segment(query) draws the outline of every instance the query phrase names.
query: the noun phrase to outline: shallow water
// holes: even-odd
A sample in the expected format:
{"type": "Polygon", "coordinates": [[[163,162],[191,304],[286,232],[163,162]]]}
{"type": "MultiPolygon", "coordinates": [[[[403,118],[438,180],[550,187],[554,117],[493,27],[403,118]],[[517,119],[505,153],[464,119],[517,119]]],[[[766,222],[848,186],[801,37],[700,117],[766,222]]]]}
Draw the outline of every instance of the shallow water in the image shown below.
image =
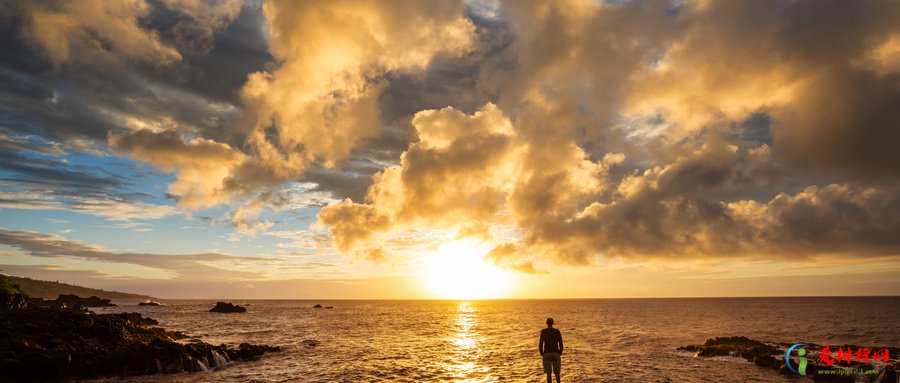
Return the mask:
{"type": "Polygon", "coordinates": [[[268,354],[257,361],[231,364],[215,371],[99,380],[103,382],[481,382],[539,382],[543,379],[537,339],[545,318],[552,315],[563,335],[565,348],[562,358],[562,379],[567,382],[798,382],[745,362],[696,358],[674,350],[678,346],[703,343],[709,337],[742,335],[767,342],[900,346],[900,297],[851,297],[847,298],[751,298],[446,301],[231,301],[236,304],[250,304],[247,314],[220,314],[206,312],[216,301],[163,301],[165,307],[137,306],[138,301],[118,301],[119,307],[93,309],[98,313],[135,311],[159,320],[160,326],[201,336],[205,342],[235,344],[243,342],[284,346],[284,352],[268,354]],[[316,304],[333,305],[334,309],[312,309],[316,304]],[[303,340],[316,340],[319,346],[309,347],[303,340]]]}

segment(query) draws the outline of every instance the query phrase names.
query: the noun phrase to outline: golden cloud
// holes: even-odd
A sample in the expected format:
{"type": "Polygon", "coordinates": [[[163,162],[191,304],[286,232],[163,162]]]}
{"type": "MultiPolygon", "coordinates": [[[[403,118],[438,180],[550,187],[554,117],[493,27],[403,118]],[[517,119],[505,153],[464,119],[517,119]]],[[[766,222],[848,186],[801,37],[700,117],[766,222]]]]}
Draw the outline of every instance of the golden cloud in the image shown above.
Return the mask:
{"type": "MultiPolygon", "coordinates": [[[[421,225],[439,229],[461,228],[460,233],[472,232],[472,222],[499,224],[537,225],[548,217],[571,215],[578,211],[579,201],[585,201],[603,190],[602,176],[608,171],[610,163],[590,161],[582,150],[572,143],[554,147],[551,155],[544,145],[529,141],[495,105],[488,104],[469,116],[453,108],[421,111],[413,117],[412,123],[419,137],[401,156],[399,165],[387,168],[375,176],[364,203],[354,203],[349,200],[326,206],[318,216],[320,225],[329,227],[341,251],[366,253],[370,249],[378,247],[370,239],[381,233],[400,231],[421,225]]],[[[486,230],[478,230],[478,236],[487,236],[486,230]]],[[[608,160],[615,162],[620,158],[611,155],[608,160]]]]}
{"type": "MultiPolygon", "coordinates": [[[[459,105],[416,111],[410,120],[415,136],[395,162],[374,175],[364,201],[345,200],[327,205],[318,215],[319,225],[329,229],[339,250],[379,259],[387,256],[382,245],[399,232],[422,227],[488,237],[483,225],[512,227],[521,233],[520,242],[500,244],[488,258],[513,268],[537,270],[528,254],[542,254],[572,264],[586,264],[598,256],[647,257],[784,256],[797,252],[815,254],[839,249],[869,254],[889,252],[900,245],[884,234],[900,228],[887,212],[900,212],[896,197],[900,138],[900,85],[896,63],[900,7],[895,1],[865,3],[689,1],[675,8],[665,2],[503,2],[499,19],[475,27],[462,3],[383,2],[363,3],[344,1],[298,3],[275,0],[263,6],[270,34],[269,49],[276,61],[272,70],[251,74],[240,93],[246,116],[235,130],[241,149],[206,139],[143,131],[109,136],[112,147],[178,174],[170,190],[187,206],[208,206],[244,197],[252,201],[232,215],[236,225],[250,231],[267,225],[256,221],[266,198],[283,183],[299,180],[312,165],[337,166],[364,143],[382,134],[382,98],[394,74],[428,71],[436,58],[465,56],[477,46],[476,56],[459,59],[477,66],[472,93],[460,105],[479,100],[480,109],[459,105]],[[766,121],[749,133],[742,130],[758,114],[766,121]],[[821,226],[822,219],[837,223],[843,231],[821,226]],[[827,238],[847,241],[840,246],[827,238]]],[[[62,33],[80,22],[59,20],[48,33],[62,33]]],[[[47,51],[64,51],[51,41],[73,42],[47,37],[47,51]]]]}
{"type": "MultiPolygon", "coordinates": [[[[385,72],[422,70],[436,54],[459,55],[467,50],[475,28],[465,16],[462,2],[446,2],[439,5],[399,1],[362,4],[348,1],[298,3],[287,1],[268,1],[263,7],[270,34],[269,49],[279,64],[273,71],[251,73],[240,94],[245,106],[245,118],[236,128],[244,138],[243,149],[202,138],[186,140],[173,131],[154,133],[145,130],[110,135],[109,144],[121,152],[151,163],[164,170],[177,172],[177,180],[169,189],[184,207],[194,208],[251,199],[231,217],[238,228],[251,232],[267,226],[245,221],[257,217],[259,196],[269,195],[283,183],[300,178],[311,164],[321,163],[330,168],[342,160],[362,141],[375,135],[381,127],[378,99],[384,86],[385,72]]],[[[188,15],[207,14],[205,6],[193,1],[167,1],[167,5],[188,15]]],[[[228,2],[207,21],[211,23],[234,17],[236,3],[228,2]]]]}
{"type": "Polygon", "coordinates": [[[129,59],[154,63],[167,63],[180,60],[181,56],[177,50],[162,43],[157,32],[141,25],[139,19],[147,16],[150,11],[149,5],[143,0],[86,0],[82,1],[53,1],[22,4],[29,21],[23,32],[25,37],[43,50],[56,65],[73,60],[89,63],[108,58],[113,54],[129,59]]]}
{"type": "Polygon", "coordinates": [[[269,23],[271,37],[269,49],[280,64],[276,71],[251,74],[241,94],[247,107],[251,131],[248,145],[258,153],[262,162],[301,172],[308,163],[320,159],[329,167],[346,157],[359,142],[376,134],[381,126],[378,99],[384,86],[381,76],[387,71],[423,69],[437,53],[462,54],[470,44],[475,27],[464,17],[462,4],[451,2],[439,5],[399,1],[361,4],[347,1],[316,2],[299,4],[289,1],[269,1],[262,7],[269,23]],[[283,155],[271,155],[272,151],[283,155]]]}

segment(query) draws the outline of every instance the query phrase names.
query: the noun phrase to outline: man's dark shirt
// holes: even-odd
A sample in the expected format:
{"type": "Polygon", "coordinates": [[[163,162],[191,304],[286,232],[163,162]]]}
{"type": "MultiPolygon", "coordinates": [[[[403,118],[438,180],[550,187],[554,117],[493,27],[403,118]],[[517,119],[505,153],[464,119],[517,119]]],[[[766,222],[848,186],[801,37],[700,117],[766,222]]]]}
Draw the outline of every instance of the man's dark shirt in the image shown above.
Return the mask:
{"type": "Polygon", "coordinates": [[[542,355],[545,353],[552,352],[561,354],[563,349],[563,343],[560,331],[554,328],[546,328],[541,330],[539,346],[539,350],[542,355]]]}

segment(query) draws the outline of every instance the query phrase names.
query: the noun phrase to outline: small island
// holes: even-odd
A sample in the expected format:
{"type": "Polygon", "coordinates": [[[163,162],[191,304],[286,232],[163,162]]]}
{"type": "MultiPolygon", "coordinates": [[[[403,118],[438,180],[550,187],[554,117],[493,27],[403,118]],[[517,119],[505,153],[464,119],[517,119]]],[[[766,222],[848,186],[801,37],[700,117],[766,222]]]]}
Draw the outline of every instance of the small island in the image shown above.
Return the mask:
{"type": "Polygon", "coordinates": [[[225,313],[243,313],[247,311],[246,308],[239,305],[235,305],[229,302],[223,302],[219,301],[221,302],[217,302],[215,306],[209,310],[210,312],[225,313]]]}

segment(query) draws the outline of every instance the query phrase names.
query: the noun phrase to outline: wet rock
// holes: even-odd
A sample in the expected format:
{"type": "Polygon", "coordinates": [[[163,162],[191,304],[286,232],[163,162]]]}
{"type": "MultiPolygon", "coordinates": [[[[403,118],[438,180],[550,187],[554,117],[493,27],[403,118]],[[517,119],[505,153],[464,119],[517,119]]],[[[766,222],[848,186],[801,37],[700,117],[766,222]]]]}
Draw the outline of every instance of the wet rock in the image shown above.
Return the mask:
{"type": "Polygon", "coordinates": [[[140,314],[135,312],[127,313],[107,314],[108,315],[115,316],[121,318],[130,324],[135,325],[143,325],[145,326],[150,325],[157,325],[158,321],[154,319],[148,317],[144,317],[140,314]]]}
{"type": "Polygon", "coordinates": [[[741,336],[734,337],[718,337],[709,339],[702,345],[691,345],[677,348],[681,350],[692,352],[698,357],[709,357],[722,356],[739,357],[754,363],[759,366],[777,370],[780,366],[779,361],[776,356],[779,354],[779,349],[775,346],[741,336]]]}
{"type": "Polygon", "coordinates": [[[7,310],[0,313],[0,381],[22,382],[35,381],[54,381],[119,376],[200,371],[214,368],[232,362],[257,358],[265,352],[280,351],[278,347],[244,344],[237,347],[216,346],[201,342],[182,344],[174,341],[185,337],[184,333],[170,332],[154,326],[158,322],[135,313],[104,314],[38,307],[21,310],[7,310]]]}
{"type": "Polygon", "coordinates": [[[328,309],[333,309],[333,306],[326,306],[323,308],[328,309]]]}
{"type": "Polygon", "coordinates": [[[324,307],[320,304],[317,304],[312,307],[314,308],[322,308],[324,307]]]}
{"type": "MultiPolygon", "coordinates": [[[[764,359],[777,353],[776,347],[754,340],[741,336],[735,337],[718,337],[713,339],[709,339],[701,346],[696,346],[695,351],[697,356],[705,357],[718,356],[731,356],[740,357],[748,360],[754,362],[758,359],[764,359]]],[[[763,363],[768,363],[768,360],[764,360],[763,363]]]]}
{"type": "MultiPolygon", "coordinates": [[[[782,375],[797,376],[795,372],[788,368],[784,360],[784,354],[790,345],[766,343],[744,337],[720,337],[709,339],[702,345],[690,345],[677,348],[680,350],[692,352],[697,357],[709,357],[724,356],[739,357],[754,363],[760,367],[772,370],[782,375]]],[[[875,366],[870,364],[854,362],[831,365],[820,363],[818,357],[823,347],[815,344],[808,344],[804,347],[807,351],[807,362],[806,375],[812,377],[815,382],[875,382],[877,375],[843,374],[835,374],[833,370],[842,369],[870,370],[882,368],[886,377],[880,382],[897,381],[895,371],[897,367],[896,359],[885,365],[875,366]]],[[[832,346],[832,352],[841,348],[857,350],[861,346],[847,345],[832,346]]],[[[895,347],[887,347],[891,355],[897,355],[895,347]]],[[[882,349],[882,347],[865,347],[871,350],[882,349]]],[[[795,370],[798,365],[794,364],[795,370]]]]}
{"type": "Polygon", "coordinates": [[[242,313],[246,312],[246,308],[238,305],[234,305],[228,302],[217,302],[215,306],[209,310],[210,312],[227,313],[242,313]]]}
{"type": "Polygon", "coordinates": [[[142,306],[160,306],[162,305],[158,302],[152,301],[144,301],[146,302],[141,302],[137,305],[142,306]]]}
{"type": "Polygon", "coordinates": [[[274,352],[281,351],[281,348],[277,346],[257,345],[253,345],[248,343],[241,343],[237,349],[232,349],[226,350],[227,355],[233,360],[250,360],[255,359],[267,352],[274,352]]]}
{"type": "Polygon", "coordinates": [[[112,304],[110,299],[104,299],[94,296],[84,298],[71,294],[62,294],[57,297],[56,302],[63,304],[69,307],[74,307],[78,306],[87,307],[104,307],[117,306],[112,304]]]}

